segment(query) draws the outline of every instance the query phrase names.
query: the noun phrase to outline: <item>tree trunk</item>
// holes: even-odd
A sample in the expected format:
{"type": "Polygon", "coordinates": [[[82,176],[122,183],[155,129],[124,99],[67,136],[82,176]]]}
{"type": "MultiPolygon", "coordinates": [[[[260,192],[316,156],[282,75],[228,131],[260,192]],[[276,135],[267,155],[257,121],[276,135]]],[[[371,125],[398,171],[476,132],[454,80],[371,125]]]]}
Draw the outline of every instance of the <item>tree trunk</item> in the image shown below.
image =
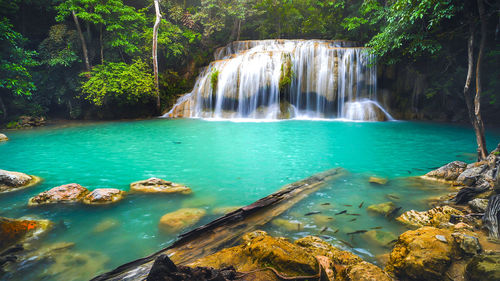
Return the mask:
{"type": "Polygon", "coordinates": [[[480,101],[482,89],[481,86],[481,67],[484,50],[486,42],[487,28],[484,5],[483,0],[477,0],[479,12],[481,29],[481,36],[478,54],[476,65],[476,93],[474,99],[474,112],[477,124],[475,129],[476,131],[476,137],[478,145],[478,153],[481,160],[486,159],[487,155],[488,155],[486,145],[484,124],[481,117],[480,106],[480,101]]]}
{"type": "Polygon", "coordinates": [[[103,38],[102,23],[100,26],[100,38],[99,36],[100,44],[100,48],[101,64],[105,63],[104,62],[104,55],[103,51],[104,53],[103,42],[103,38]]]}
{"type": "Polygon", "coordinates": [[[470,88],[472,81],[473,74],[474,68],[473,69],[474,61],[474,25],[472,22],[469,27],[469,37],[467,46],[468,54],[468,62],[467,75],[465,84],[464,89],[464,97],[466,104],[468,112],[469,117],[473,127],[475,123],[475,116],[473,113],[472,103],[470,97],[470,88]]]}
{"type": "Polygon", "coordinates": [[[86,42],[81,29],[78,19],[74,11],[72,11],[72,15],[77,29],[82,46],[84,61],[87,73],[88,71],[89,73],[91,69],[88,55],[86,42]]]}
{"type": "Polygon", "coordinates": [[[159,0],[154,0],[154,4],[155,8],[156,18],[153,29],[152,55],[153,61],[153,66],[155,85],[155,89],[157,97],[157,103],[156,105],[158,113],[160,113],[161,108],[159,91],[158,70],[157,49],[157,43],[158,31],[161,19],[161,16],[159,8],[159,0]]]}
{"type": "Polygon", "coordinates": [[[237,36],[236,41],[239,41],[240,39],[241,23],[241,19],[238,20],[238,25],[237,36]]]}
{"type": "Polygon", "coordinates": [[[0,95],[0,109],[1,109],[3,114],[3,118],[4,120],[6,119],[8,115],[7,114],[7,110],[5,105],[0,95]]]}

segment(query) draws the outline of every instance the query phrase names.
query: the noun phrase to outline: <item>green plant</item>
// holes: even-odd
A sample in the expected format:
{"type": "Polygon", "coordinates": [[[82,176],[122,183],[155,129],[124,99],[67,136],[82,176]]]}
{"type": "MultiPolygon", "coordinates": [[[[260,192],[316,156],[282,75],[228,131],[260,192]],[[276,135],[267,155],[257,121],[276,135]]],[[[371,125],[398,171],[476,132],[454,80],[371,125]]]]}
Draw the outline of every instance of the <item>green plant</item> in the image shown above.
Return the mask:
{"type": "Polygon", "coordinates": [[[294,75],[292,68],[291,58],[290,55],[288,55],[284,57],[284,61],[281,66],[281,72],[279,84],[279,88],[280,92],[284,91],[286,88],[290,86],[293,79],[294,75]]]}
{"type": "Polygon", "coordinates": [[[215,70],[211,73],[211,83],[212,89],[215,93],[217,87],[218,81],[219,71],[217,69],[213,69],[215,70]]]}

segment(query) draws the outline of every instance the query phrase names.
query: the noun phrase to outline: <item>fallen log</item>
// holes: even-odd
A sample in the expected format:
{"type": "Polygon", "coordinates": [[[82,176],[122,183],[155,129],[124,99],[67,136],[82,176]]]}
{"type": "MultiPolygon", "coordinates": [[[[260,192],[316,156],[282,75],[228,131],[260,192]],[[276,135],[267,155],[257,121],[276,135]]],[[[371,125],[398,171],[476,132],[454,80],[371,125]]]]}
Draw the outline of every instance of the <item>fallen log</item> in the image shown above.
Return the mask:
{"type": "Polygon", "coordinates": [[[95,277],[90,281],[117,280],[145,280],[156,258],[165,253],[175,264],[186,265],[200,258],[214,253],[223,249],[237,245],[241,236],[246,233],[256,230],[300,201],[323,186],[330,181],[345,174],[345,170],[341,168],[335,168],[314,175],[308,178],[286,185],[277,192],[260,199],[252,204],[233,211],[207,224],[190,231],[179,236],[179,239],[170,246],[147,257],[136,260],[120,266],[113,270],[95,277]]]}

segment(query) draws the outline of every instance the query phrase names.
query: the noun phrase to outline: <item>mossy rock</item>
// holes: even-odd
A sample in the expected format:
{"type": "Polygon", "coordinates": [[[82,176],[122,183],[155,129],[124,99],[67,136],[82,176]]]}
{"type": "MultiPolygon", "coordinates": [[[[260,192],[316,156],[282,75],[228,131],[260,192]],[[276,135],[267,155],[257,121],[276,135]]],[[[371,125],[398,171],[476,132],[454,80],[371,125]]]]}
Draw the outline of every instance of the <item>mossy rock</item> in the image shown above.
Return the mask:
{"type": "Polygon", "coordinates": [[[466,267],[466,275],[469,281],[495,280],[500,280],[500,253],[496,253],[492,254],[483,254],[474,256],[466,267]]]}
{"type": "Polygon", "coordinates": [[[371,205],[367,207],[367,210],[371,212],[381,214],[386,216],[393,212],[396,208],[395,204],[393,202],[389,201],[390,202],[386,202],[378,204],[371,205]]]}

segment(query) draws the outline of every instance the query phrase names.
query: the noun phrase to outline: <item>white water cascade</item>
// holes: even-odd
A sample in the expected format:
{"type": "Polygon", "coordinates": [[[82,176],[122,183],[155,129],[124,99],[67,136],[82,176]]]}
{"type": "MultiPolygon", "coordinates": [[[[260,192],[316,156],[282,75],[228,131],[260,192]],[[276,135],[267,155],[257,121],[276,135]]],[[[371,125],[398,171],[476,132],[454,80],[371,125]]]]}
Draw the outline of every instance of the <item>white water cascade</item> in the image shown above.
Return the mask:
{"type": "Polygon", "coordinates": [[[256,119],[286,119],[295,118],[299,119],[336,118],[371,121],[393,120],[389,113],[377,102],[376,68],[373,57],[363,47],[356,47],[354,43],[342,41],[306,40],[261,40],[259,41],[237,41],[217,50],[215,54],[215,61],[211,62],[200,74],[191,93],[183,95],[164,117],[214,118],[221,119],[247,118],[256,119]]]}

